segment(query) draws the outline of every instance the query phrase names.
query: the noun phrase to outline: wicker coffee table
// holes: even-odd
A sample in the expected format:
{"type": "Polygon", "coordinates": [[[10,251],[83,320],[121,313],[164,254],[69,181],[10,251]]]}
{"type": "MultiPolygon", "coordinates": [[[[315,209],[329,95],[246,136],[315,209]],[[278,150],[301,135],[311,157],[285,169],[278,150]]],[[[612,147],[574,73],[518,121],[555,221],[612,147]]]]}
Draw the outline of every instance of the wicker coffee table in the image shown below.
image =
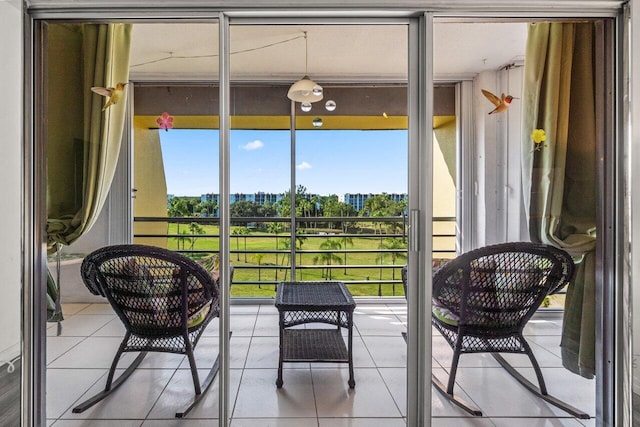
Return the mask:
{"type": "Polygon", "coordinates": [[[283,282],[278,285],[276,296],[275,305],[279,312],[279,330],[280,344],[277,387],[281,388],[283,384],[282,374],[283,362],[322,362],[349,363],[349,377],[348,384],[351,389],[355,387],[352,352],[353,330],[353,312],[356,305],[349,291],[342,282],[283,282]],[[313,329],[291,328],[294,326],[308,323],[323,323],[336,326],[336,328],[324,329],[313,329]],[[348,337],[346,346],[340,328],[348,328],[348,337]]]}

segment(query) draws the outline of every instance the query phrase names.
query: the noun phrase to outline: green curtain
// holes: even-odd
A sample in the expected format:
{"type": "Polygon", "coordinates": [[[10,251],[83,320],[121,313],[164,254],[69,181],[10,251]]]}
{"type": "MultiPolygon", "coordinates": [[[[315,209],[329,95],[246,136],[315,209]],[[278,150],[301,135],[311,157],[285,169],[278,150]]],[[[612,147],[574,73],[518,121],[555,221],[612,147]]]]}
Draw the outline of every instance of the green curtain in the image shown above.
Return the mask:
{"type": "MultiPolygon", "coordinates": [[[[82,85],[81,98],[69,100],[83,103],[83,120],[84,126],[82,140],[82,186],[76,190],[82,193],[77,195],[67,181],[67,177],[48,176],[48,188],[68,188],[68,191],[56,191],[57,197],[70,199],[68,205],[74,206],[74,200],[80,199],[79,210],[55,216],[49,216],[47,222],[48,247],[55,251],[58,245],[69,245],[89,230],[96,221],[106,199],[116,167],[124,127],[126,96],[117,103],[102,111],[106,98],[90,91],[92,86],[113,87],[119,82],[126,83],[129,77],[129,63],[132,25],[128,24],[79,24],[82,39],[81,44],[81,64],[82,76],[69,75],[67,79],[81,79],[82,85]]],[[[51,321],[61,320],[62,316],[59,307],[59,284],[54,284],[55,292],[48,292],[48,309],[51,321]],[[52,300],[55,307],[50,307],[52,300]]],[[[52,206],[65,205],[64,200],[51,200],[48,196],[48,203],[52,206]]],[[[74,142],[70,140],[69,150],[74,142]]],[[[48,282],[48,290],[53,286],[48,282]]],[[[48,90],[55,91],[56,87],[48,90]]]]}
{"type": "Polygon", "coordinates": [[[596,148],[594,58],[594,27],[592,23],[538,23],[529,25],[524,72],[523,121],[523,182],[526,210],[528,215],[530,238],[534,241],[549,244],[563,249],[572,255],[577,265],[577,273],[574,280],[569,286],[566,300],[561,343],[563,366],[575,373],[591,379],[595,372],[595,277],[596,209],[596,148]],[[535,147],[530,135],[534,129],[544,129],[548,138],[541,146],[535,147]]]}

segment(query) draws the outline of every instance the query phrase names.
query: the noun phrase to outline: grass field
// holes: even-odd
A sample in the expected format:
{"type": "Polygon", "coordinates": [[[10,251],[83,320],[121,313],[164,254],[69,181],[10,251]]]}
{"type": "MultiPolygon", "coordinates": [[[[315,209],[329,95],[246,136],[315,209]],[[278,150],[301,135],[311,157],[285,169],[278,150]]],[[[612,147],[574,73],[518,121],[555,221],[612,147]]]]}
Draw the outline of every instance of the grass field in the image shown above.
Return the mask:
{"type": "MultiPolygon", "coordinates": [[[[300,246],[298,241],[296,258],[297,274],[296,280],[313,281],[336,280],[347,282],[356,281],[368,281],[368,284],[349,284],[349,289],[354,296],[403,296],[403,289],[401,283],[401,267],[406,264],[406,257],[398,253],[395,258],[388,252],[382,255],[378,251],[383,244],[389,246],[389,239],[384,235],[366,235],[348,238],[339,234],[339,230],[315,229],[307,229],[300,246]],[[333,251],[331,277],[326,268],[322,268],[327,261],[319,259],[314,260],[319,254],[306,251],[321,250],[321,246],[329,239],[340,244],[340,248],[333,251]],[[351,252],[355,250],[367,250],[372,252],[351,252]],[[396,280],[394,284],[380,282],[396,280]],[[395,267],[391,268],[380,268],[380,265],[395,267]]],[[[275,297],[275,282],[291,280],[288,246],[290,236],[288,231],[277,234],[252,229],[248,234],[233,234],[237,229],[232,226],[230,240],[230,260],[234,268],[234,284],[231,291],[232,297],[275,297]],[[268,253],[277,249],[279,253],[268,253]],[[259,285],[257,281],[268,282],[259,285]]],[[[203,225],[204,235],[195,235],[195,241],[187,234],[183,240],[173,237],[167,239],[168,248],[174,250],[190,250],[219,252],[219,227],[212,225],[203,225]]],[[[452,251],[455,247],[454,237],[433,237],[434,257],[452,258],[454,253],[437,251],[452,251]]],[[[451,223],[434,224],[434,235],[451,235],[455,226],[451,223]]],[[[548,302],[550,308],[564,308],[565,294],[550,296],[548,302]]],[[[167,234],[176,235],[188,231],[189,224],[169,224],[167,234]]],[[[207,254],[190,254],[195,260],[207,254]]]]}
{"type": "MultiPolygon", "coordinates": [[[[343,237],[334,230],[324,230],[312,229],[302,236],[303,240],[298,242],[296,258],[297,274],[296,280],[313,281],[336,280],[348,282],[353,281],[367,281],[371,284],[352,284],[348,286],[354,296],[403,296],[400,268],[406,264],[406,253],[385,253],[375,252],[381,248],[392,246],[397,249],[407,249],[401,237],[392,242],[386,235],[363,235],[363,237],[343,237]],[[321,250],[329,239],[333,244],[332,254],[306,253],[305,251],[321,250]],[[395,284],[382,284],[378,281],[391,281],[396,280],[395,284]],[[366,250],[374,252],[351,252],[354,250],[366,250]],[[380,268],[380,266],[398,266],[393,268],[380,268]],[[326,269],[328,262],[335,268],[326,269]],[[332,232],[337,234],[318,234],[332,232]]],[[[277,234],[255,230],[245,235],[233,235],[234,227],[232,227],[230,260],[234,268],[234,285],[232,289],[232,297],[271,297],[275,295],[275,284],[245,284],[241,282],[274,282],[292,280],[290,276],[289,233],[285,232],[277,234]],[[267,253],[276,249],[281,253],[267,253]]],[[[188,235],[183,238],[169,238],[167,244],[170,250],[203,250],[217,252],[219,248],[218,226],[203,225],[204,235],[195,235],[195,241],[188,235]]],[[[185,224],[169,224],[167,234],[174,235],[188,231],[189,226],[185,224]]],[[[449,248],[453,247],[452,238],[448,241],[449,248]]]]}

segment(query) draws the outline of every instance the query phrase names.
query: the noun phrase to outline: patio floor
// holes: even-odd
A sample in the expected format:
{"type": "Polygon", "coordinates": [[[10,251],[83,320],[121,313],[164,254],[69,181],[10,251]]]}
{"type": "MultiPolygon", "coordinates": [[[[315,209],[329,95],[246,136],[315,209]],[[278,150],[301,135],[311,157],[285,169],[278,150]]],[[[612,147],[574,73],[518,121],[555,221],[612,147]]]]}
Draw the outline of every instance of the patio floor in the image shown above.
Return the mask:
{"type": "MultiPolygon", "coordinates": [[[[231,305],[231,341],[230,410],[232,427],[326,427],[330,426],[373,427],[405,426],[406,378],[406,346],[400,334],[405,328],[406,306],[402,304],[369,304],[359,303],[354,314],[354,358],[356,389],[350,390],[347,385],[348,369],[342,364],[285,364],[283,389],[275,388],[278,356],[278,316],[274,305],[231,305]]],[[[130,379],[108,398],[80,415],[71,413],[73,405],[104,388],[105,376],[125,329],[107,304],[64,304],[63,309],[66,317],[61,336],[56,336],[55,324],[49,325],[47,343],[47,423],[56,427],[94,426],[98,427],[207,426],[216,425],[218,414],[218,393],[217,380],[197,407],[183,421],[173,418],[175,411],[192,396],[193,387],[185,356],[166,354],[149,354],[130,379]]],[[[432,389],[433,427],[492,427],[595,426],[595,420],[577,420],[532,395],[505,372],[489,354],[462,355],[457,377],[458,391],[467,400],[477,405],[485,415],[480,418],[471,418],[432,389]]],[[[560,354],[561,314],[545,315],[530,320],[525,332],[541,366],[551,394],[595,416],[595,382],[575,375],[562,368],[560,354]]],[[[205,332],[196,352],[198,366],[205,376],[218,351],[218,323],[215,319],[205,332]]],[[[433,372],[445,381],[452,353],[443,338],[433,331],[433,372]]],[[[507,359],[532,381],[535,377],[526,355],[506,355],[507,359]]],[[[125,368],[135,355],[127,353],[119,366],[125,368]]]]}

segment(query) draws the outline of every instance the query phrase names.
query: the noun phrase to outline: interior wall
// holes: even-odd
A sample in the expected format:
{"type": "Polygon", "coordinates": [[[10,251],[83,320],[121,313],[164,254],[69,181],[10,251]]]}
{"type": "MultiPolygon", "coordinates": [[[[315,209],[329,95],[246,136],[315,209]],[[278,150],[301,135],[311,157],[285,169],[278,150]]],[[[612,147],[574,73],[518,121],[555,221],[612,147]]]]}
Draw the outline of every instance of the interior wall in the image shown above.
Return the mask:
{"type": "MultiPolygon", "coordinates": [[[[22,51],[23,47],[22,36],[22,3],[17,1],[0,0],[0,59],[0,79],[3,83],[3,100],[0,104],[0,117],[2,117],[2,154],[0,158],[0,198],[4,207],[3,214],[4,229],[2,243],[0,247],[0,287],[3,293],[0,302],[0,363],[13,359],[20,354],[21,294],[21,204],[21,171],[22,159],[21,155],[22,127],[22,51]]],[[[7,366],[0,366],[1,370],[7,366]]]]}
{"type": "Polygon", "coordinates": [[[474,230],[478,247],[503,242],[528,240],[528,235],[522,195],[521,162],[521,103],[519,99],[515,99],[507,111],[499,114],[488,114],[495,107],[481,94],[481,89],[485,89],[500,97],[502,93],[508,94],[521,99],[523,67],[517,66],[507,69],[479,73],[474,82],[475,125],[474,160],[476,166],[475,185],[475,208],[474,230]]]}
{"type": "Polygon", "coordinates": [[[0,249],[0,330],[0,425],[13,426],[20,425],[21,413],[21,382],[23,365],[20,358],[21,352],[21,328],[22,306],[21,292],[22,244],[22,189],[22,150],[23,105],[22,100],[23,77],[22,56],[23,47],[22,30],[22,2],[15,0],[0,0],[0,77],[3,87],[3,97],[0,106],[0,117],[2,117],[2,154],[0,158],[0,199],[4,208],[2,212],[4,224],[0,249]]]}
{"type": "Polygon", "coordinates": [[[522,169],[521,165],[522,151],[522,110],[523,76],[524,68],[522,63],[499,72],[499,92],[511,95],[519,99],[514,100],[506,113],[502,114],[502,130],[504,137],[502,147],[499,152],[504,163],[503,169],[502,180],[499,193],[502,197],[503,213],[500,224],[503,240],[510,242],[529,241],[527,221],[524,209],[522,187],[522,169]]]}
{"type": "Polygon", "coordinates": [[[493,93],[498,92],[497,81],[497,73],[493,71],[486,71],[478,74],[474,80],[474,89],[475,135],[473,159],[475,164],[474,189],[474,203],[475,207],[474,228],[475,240],[477,248],[499,242],[498,225],[496,207],[499,206],[497,190],[498,170],[498,115],[487,115],[495,107],[482,94],[480,89],[485,89],[493,93]]]}

